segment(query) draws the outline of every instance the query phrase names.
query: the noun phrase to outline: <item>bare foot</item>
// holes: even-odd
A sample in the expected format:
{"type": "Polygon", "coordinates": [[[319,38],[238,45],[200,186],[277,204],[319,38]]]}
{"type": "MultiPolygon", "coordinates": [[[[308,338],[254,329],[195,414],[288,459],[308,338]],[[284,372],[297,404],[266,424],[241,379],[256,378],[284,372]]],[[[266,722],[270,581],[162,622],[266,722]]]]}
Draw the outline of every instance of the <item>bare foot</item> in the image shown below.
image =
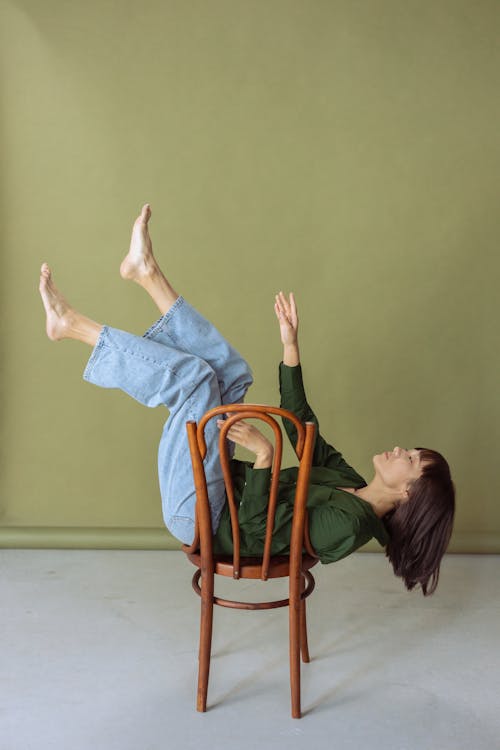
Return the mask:
{"type": "Polygon", "coordinates": [[[149,204],[145,204],[133,227],[130,248],[120,267],[120,273],[122,278],[135,281],[146,291],[157,305],[163,316],[176,301],[179,296],[161,270],[153,253],[152,244],[148,228],[148,223],[151,216],[151,210],[149,204]]]}
{"type": "Polygon", "coordinates": [[[47,335],[51,340],[56,341],[66,338],[71,327],[74,311],[53,283],[52,278],[51,271],[48,265],[44,263],[41,268],[39,289],[47,315],[46,326],[47,335]]]}
{"type": "Polygon", "coordinates": [[[145,277],[149,276],[156,267],[156,261],[153,255],[152,244],[148,228],[148,223],[151,216],[151,210],[149,204],[145,204],[142,209],[141,213],[134,223],[129,251],[120,266],[120,274],[122,278],[136,281],[140,283],[145,277]]]}

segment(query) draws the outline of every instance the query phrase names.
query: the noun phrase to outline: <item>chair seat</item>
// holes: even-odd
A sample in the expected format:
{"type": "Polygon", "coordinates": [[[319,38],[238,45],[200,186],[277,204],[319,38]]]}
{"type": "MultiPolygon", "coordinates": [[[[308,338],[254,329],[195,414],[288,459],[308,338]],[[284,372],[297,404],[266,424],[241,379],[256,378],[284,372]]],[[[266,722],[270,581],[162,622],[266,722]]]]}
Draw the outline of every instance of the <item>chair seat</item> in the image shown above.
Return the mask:
{"type": "MultiPolygon", "coordinates": [[[[261,579],[262,557],[241,557],[240,562],[240,570],[239,577],[249,579],[261,579]]],[[[277,578],[289,576],[290,562],[289,555],[271,556],[268,578],[277,578]]],[[[214,574],[230,577],[234,577],[233,559],[232,555],[214,555],[214,574]]],[[[318,558],[303,553],[302,560],[302,570],[308,570],[319,562],[318,558]]],[[[183,548],[188,558],[193,564],[199,568],[201,567],[201,556],[199,552],[191,553],[185,550],[189,548],[183,548]]]]}

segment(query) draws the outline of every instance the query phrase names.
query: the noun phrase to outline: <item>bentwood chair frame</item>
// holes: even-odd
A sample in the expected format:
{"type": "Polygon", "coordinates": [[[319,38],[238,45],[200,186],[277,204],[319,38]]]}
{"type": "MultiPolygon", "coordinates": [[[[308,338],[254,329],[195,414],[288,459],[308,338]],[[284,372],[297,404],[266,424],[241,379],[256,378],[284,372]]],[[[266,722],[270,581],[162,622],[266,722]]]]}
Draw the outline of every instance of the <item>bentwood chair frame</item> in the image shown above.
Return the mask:
{"type": "Polygon", "coordinates": [[[315,436],[315,424],[301,422],[292,412],[278,407],[250,404],[233,404],[216,407],[207,412],[198,423],[191,421],[186,423],[196,491],[196,512],[195,535],[192,545],[183,545],[183,550],[198,569],[193,576],[193,589],[201,598],[201,608],[197,710],[206,711],[212,635],[213,605],[250,610],[289,606],[289,639],[291,707],[292,718],[301,718],[300,691],[300,654],[304,662],[309,662],[305,600],[313,591],[315,583],[310,570],[318,561],[309,539],[306,505],[315,436]],[[233,424],[244,419],[258,419],[272,427],[275,441],[264,548],[262,558],[247,558],[240,556],[240,537],[237,508],[230,468],[227,434],[233,424]],[[210,508],[203,462],[207,449],[204,433],[207,422],[220,415],[228,415],[220,431],[219,450],[231,520],[234,553],[230,556],[214,555],[210,508]],[[282,430],[272,415],[292,421],[297,431],[297,441],[295,449],[299,462],[292,524],[289,556],[271,556],[271,547],[283,447],[282,430]],[[239,579],[267,579],[289,577],[289,597],[285,599],[251,603],[223,599],[214,595],[214,575],[221,575],[239,579]]]}

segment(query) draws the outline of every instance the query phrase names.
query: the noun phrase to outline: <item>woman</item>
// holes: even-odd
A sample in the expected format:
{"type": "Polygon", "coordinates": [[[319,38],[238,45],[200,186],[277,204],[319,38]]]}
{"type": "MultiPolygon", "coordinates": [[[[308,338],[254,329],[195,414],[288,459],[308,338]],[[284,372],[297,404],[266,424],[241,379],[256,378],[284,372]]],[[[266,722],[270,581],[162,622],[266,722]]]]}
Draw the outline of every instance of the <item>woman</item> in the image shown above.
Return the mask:
{"type": "MultiPolygon", "coordinates": [[[[54,285],[48,265],[41,265],[40,290],[47,317],[47,334],[52,341],[71,337],[94,347],[83,378],[102,387],[121,389],[146,406],[166,405],[170,412],[159,444],[158,465],[163,514],[167,527],[180,541],[190,544],[194,535],[195,494],[185,426],[186,420],[198,421],[207,410],[219,405],[242,402],[253,379],[248,365],[213,326],[180,297],[163,274],[154,256],[148,229],[151,209],[145,204],[133,227],[130,249],[119,270],[123,278],[135,281],[150,294],[162,317],[141,337],[99,324],[74,310],[54,285]]],[[[374,537],[385,549],[396,574],[402,577],[408,590],[420,585],[425,596],[434,592],[438,582],[440,562],[450,538],[454,514],[454,489],[447,462],[439,453],[421,448],[410,450],[399,448],[373,457],[374,476],[369,484],[327,443],[317,431],[308,501],[310,539],[323,564],[341,559],[374,537]]],[[[264,435],[250,423],[241,422],[233,425],[227,437],[256,454],[254,463],[231,460],[241,525],[242,554],[258,553],[262,550],[273,448],[264,435]]],[[[318,422],[307,402],[303,386],[298,344],[298,317],[293,293],[288,299],[281,291],[276,297],[275,308],[285,353],[280,368],[281,406],[296,413],[301,420],[318,422]]],[[[229,517],[217,447],[217,429],[222,423],[210,421],[206,430],[208,450],[205,464],[216,550],[224,553],[232,550],[229,517]]],[[[272,553],[288,552],[296,468],[282,470],[272,553]]],[[[296,436],[292,425],[284,423],[293,445],[296,436]]]]}

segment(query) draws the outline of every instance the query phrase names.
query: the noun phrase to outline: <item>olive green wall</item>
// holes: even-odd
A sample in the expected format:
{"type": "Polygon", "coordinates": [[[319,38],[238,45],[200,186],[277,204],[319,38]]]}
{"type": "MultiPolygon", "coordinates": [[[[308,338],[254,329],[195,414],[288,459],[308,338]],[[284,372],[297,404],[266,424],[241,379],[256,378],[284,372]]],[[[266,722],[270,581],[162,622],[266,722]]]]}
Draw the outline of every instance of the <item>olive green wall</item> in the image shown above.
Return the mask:
{"type": "Polygon", "coordinates": [[[2,369],[1,544],[9,546],[169,546],[172,542],[162,525],[156,475],[156,444],[167,412],[147,410],[118,392],[101,390],[80,380],[90,350],[76,342],[51,343],[45,338],[42,307],[37,293],[39,263],[47,259],[62,290],[76,307],[99,321],[140,333],[157,317],[154,308],[139,288],[121,281],[117,268],[128,245],[131,223],[144,201],[154,208],[151,229],[156,250],[176,288],[212,319],[252,363],[256,382],[248,400],[277,402],[276,368],[281,352],[272,309],[274,291],[294,289],[300,305],[303,362],[310,400],[322,419],[322,429],[368,479],[372,454],[398,445],[436,447],[448,457],[458,488],[458,512],[452,550],[500,552],[500,512],[495,478],[500,422],[498,327],[498,80],[498,3],[493,0],[382,0],[376,3],[347,0],[156,0],[152,2],[19,0],[2,5],[3,107],[2,124],[2,369]]]}

